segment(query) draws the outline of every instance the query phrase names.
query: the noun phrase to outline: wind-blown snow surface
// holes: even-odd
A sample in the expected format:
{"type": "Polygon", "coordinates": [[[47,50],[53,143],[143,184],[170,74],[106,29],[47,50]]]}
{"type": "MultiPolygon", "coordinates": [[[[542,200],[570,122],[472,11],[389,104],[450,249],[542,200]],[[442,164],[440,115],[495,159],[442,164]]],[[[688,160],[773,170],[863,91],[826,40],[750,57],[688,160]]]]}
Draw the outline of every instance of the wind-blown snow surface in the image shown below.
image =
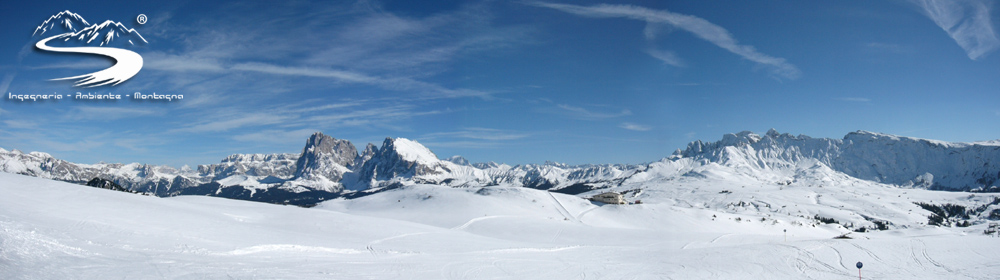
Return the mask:
{"type": "Polygon", "coordinates": [[[982,236],[983,224],[967,228],[944,228],[923,226],[927,214],[909,201],[976,205],[993,197],[900,188],[857,180],[844,182],[803,179],[793,186],[740,184],[737,179],[680,179],[649,184],[641,193],[628,193],[628,199],[643,198],[642,205],[596,205],[577,197],[518,187],[455,188],[426,185],[411,185],[356,199],[327,201],[312,209],[199,196],[161,198],[118,192],[0,172],[0,279],[117,279],[122,278],[223,279],[611,279],[851,279],[858,273],[853,263],[863,261],[865,279],[994,279],[1000,272],[997,262],[1000,239],[982,236]],[[830,239],[846,230],[834,225],[819,225],[805,217],[817,213],[845,221],[863,221],[857,215],[876,216],[895,222],[900,228],[881,232],[852,234],[855,239],[830,239]],[[733,201],[754,202],[740,206],[726,207],[733,201]],[[787,242],[781,232],[788,229],[787,242]]]}

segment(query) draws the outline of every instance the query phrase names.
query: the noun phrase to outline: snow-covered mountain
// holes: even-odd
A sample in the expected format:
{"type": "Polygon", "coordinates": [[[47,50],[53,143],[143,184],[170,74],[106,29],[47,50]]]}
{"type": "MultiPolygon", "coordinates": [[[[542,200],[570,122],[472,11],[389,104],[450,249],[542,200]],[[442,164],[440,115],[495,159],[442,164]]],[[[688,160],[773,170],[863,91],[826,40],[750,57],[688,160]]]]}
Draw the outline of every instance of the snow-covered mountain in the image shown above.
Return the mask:
{"type": "Polygon", "coordinates": [[[152,193],[159,196],[188,195],[210,195],[267,202],[306,205],[341,196],[355,197],[411,184],[427,184],[457,187],[507,186],[540,189],[576,194],[602,189],[682,179],[712,178],[725,179],[741,178],[745,181],[789,185],[801,180],[831,179],[855,179],[910,188],[950,190],[995,190],[1000,177],[1000,142],[954,143],[897,136],[861,131],[850,133],[842,139],[815,138],[779,133],[773,129],[762,136],[748,131],[725,135],[717,142],[696,141],[657,162],[633,165],[608,164],[571,166],[557,163],[518,165],[487,163],[470,164],[459,156],[443,160],[417,141],[403,138],[386,138],[379,148],[369,143],[360,154],[352,142],[317,133],[311,136],[300,154],[250,154],[229,156],[218,164],[198,166],[197,170],[138,164],[76,164],[57,159],[45,153],[0,150],[0,171],[79,183],[101,177],[133,191],[152,193]]]}
{"type": "Polygon", "coordinates": [[[125,164],[115,163],[81,164],[71,163],[54,157],[49,154],[41,152],[24,153],[16,149],[10,151],[0,148],[0,171],[82,184],[96,178],[100,178],[112,181],[132,191],[153,193],[160,196],[168,196],[174,194],[180,189],[194,186],[204,182],[204,177],[189,168],[176,169],[168,166],[159,166],[135,163],[125,164]]]}
{"type": "Polygon", "coordinates": [[[818,164],[856,178],[906,187],[925,188],[947,190],[974,190],[995,187],[1000,179],[1000,145],[996,142],[968,143],[955,143],[898,136],[862,131],[849,133],[842,139],[815,138],[780,133],[772,129],[763,136],[746,131],[736,134],[726,134],[721,141],[708,143],[698,141],[690,143],[686,150],[675,152],[674,158],[688,157],[720,164],[748,175],[771,177],[760,179],[779,180],[805,164],[809,165],[818,164]]]}
{"type": "Polygon", "coordinates": [[[235,175],[244,175],[266,177],[271,176],[279,178],[290,178],[296,173],[295,164],[299,158],[299,154],[285,153],[287,154],[235,154],[227,157],[218,164],[206,165],[202,165],[198,166],[198,172],[206,177],[223,179],[235,175]]]}

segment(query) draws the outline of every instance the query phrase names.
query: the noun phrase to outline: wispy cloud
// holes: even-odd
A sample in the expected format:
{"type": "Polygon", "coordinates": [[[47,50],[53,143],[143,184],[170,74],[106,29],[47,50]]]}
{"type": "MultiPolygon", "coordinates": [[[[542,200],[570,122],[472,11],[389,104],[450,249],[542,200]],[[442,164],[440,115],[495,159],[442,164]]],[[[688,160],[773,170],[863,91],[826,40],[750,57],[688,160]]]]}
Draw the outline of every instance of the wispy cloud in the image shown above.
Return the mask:
{"type": "Polygon", "coordinates": [[[373,83],[379,80],[373,77],[358,73],[329,69],[325,69],[306,67],[291,67],[253,62],[248,63],[235,64],[231,69],[235,70],[259,72],[263,73],[283,75],[302,76],[314,77],[333,78],[342,81],[360,83],[373,83]]]}
{"type": "Polygon", "coordinates": [[[367,71],[402,73],[406,75],[425,75],[445,69],[442,64],[469,53],[475,53],[504,48],[526,43],[532,29],[521,26],[509,26],[499,27],[490,22],[493,17],[488,2],[478,4],[467,4],[453,12],[437,14],[425,17],[410,17],[387,12],[377,6],[368,6],[366,11],[354,21],[332,30],[327,35],[331,41],[340,42],[332,47],[326,45],[319,51],[312,54],[308,60],[367,71]]]}
{"type": "Polygon", "coordinates": [[[221,72],[227,69],[217,59],[210,57],[200,57],[188,55],[182,55],[168,54],[160,52],[149,52],[143,54],[145,63],[144,68],[154,70],[181,72],[221,72]]]}
{"type": "Polygon", "coordinates": [[[285,130],[280,130],[272,129],[236,135],[232,137],[233,140],[247,142],[268,143],[281,144],[298,143],[306,139],[312,134],[320,130],[305,128],[307,129],[285,130]]]}
{"type": "Polygon", "coordinates": [[[530,136],[529,133],[518,132],[505,130],[486,128],[480,128],[475,127],[471,128],[465,128],[459,131],[424,134],[423,138],[429,139],[448,138],[457,138],[481,140],[496,141],[502,141],[522,139],[530,136]]]}
{"type": "Polygon", "coordinates": [[[475,127],[463,128],[459,131],[431,133],[420,136],[421,142],[429,147],[461,148],[482,149],[497,148],[511,143],[516,140],[520,140],[532,136],[532,133],[498,129],[475,127]]]}
{"type": "Polygon", "coordinates": [[[88,60],[90,61],[75,62],[69,63],[47,64],[39,66],[34,66],[28,67],[26,68],[34,70],[41,69],[81,69],[106,68],[112,65],[107,62],[102,62],[98,60],[88,60]]]}
{"type": "Polygon", "coordinates": [[[964,49],[970,59],[975,60],[1000,47],[1000,40],[995,32],[991,16],[991,8],[995,1],[989,0],[909,0],[914,4],[923,9],[924,13],[949,35],[958,45],[964,49]]]}
{"type": "MultiPolygon", "coordinates": [[[[515,25],[499,26],[493,22],[489,3],[463,5],[460,9],[420,17],[404,16],[385,11],[375,2],[362,1],[354,4],[332,3],[286,3],[278,5],[245,3],[231,7],[233,16],[221,16],[205,21],[212,29],[191,29],[185,26],[168,26],[187,31],[162,34],[183,43],[180,50],[144,54],[149,69],[158,70],[170,75],[193,76],[200,78],[205,74],[253,79],[259,75],[274,75],[317,78],[304,83],[345,83],[401,92],[415,92],[417,97],[426,99],[478,97],[491,99],[491,92],[477,89],[457,88],[430,81],[434,75],[449,70],[448,62],[467,55],[529,43],[531,28],[515,25]],[[255,26],[254,32],[246,32],[246,26],[255,26]],[[261,8],[268,8],[270,13],[258,13],[261,8]]],[[[184,85],[199,82],[191,79],[168,79],[184,85]]],[[[304,85],[299,81],[294,85],[275,83],[274,88],[304,85]]]]}
{"type": "Polygon", "coordinates": [[[14,145],[3,147],[9,149],[29,147],[35,151],[54,152],[87,152],[91,150],[105,145],[106,136],[102,134],[87,135],[81,136],[75,132],[57,131],[44,130],[35,127],[20,131],[0,130],[0,141],[7,145],[14,145]],[[66,137],[70,135],[79,137],[66,137]]]}
{"type": "MultiPolygon", "coordinates": [[[[16,120],[6,120],[2,122],[9,128],[22,129],[27,129],[36,128],[38,127],[38,123],[30,121],[16,120]]],[[[1,110],[0,110],[1,113],[3,111],[1,110]]]]}
{"type": "MultiPolygon", "coordinates": [[[[10,85],[15,77],[16,77],[16,73],[7,73],[1,81],[0,79],[0,92],[5,93],[7,93],[10,85]]],[[[1,111],[0,111],[1,114],[3,112],[1,111]]]]}
{"type": "Polygon", "coordinates": [[[839,98],[835,98],[835,100],[849,102],[868,102],[872,101],[868,98],[856,97],[843,97],[839,98]]]}
{"type": "Polygon", "coordinates": [[[531,5],[550,8],[577,15],[596,18],[625,18],[644,21],[648,24],[667,24],[676,28],[687,31],[704,40],[711,42],[717,46],[770,69],[771,74],[781,79],[798,79],[802,74],[799,69],[782,58],[775,57],[758,52],[753,46],[739,44],[732,34],[722,27],[698,17],[676,13],[665,10],[656,10],[630,5],[617,5],[603,4],[591,6],[584,6],[539,2],[532,2],[531,5]]]}
{"type": "MultiPolygon", "coordinates": [[[[168,132],[173,133],[196,133],[234,131],[238,133],[244,129],[274,130],[291,131],[301,134],[306,127],[311,131],[317,131],[312,128],[319,124],[324,128],[339,127],[380,126],[384,128],[391,128],[392,122],[416,117],[443,113],[437,110],[418,111],[416,106],[409,104],[399,104],[384,100],[351,100],[339,103],[330,103],[324,104],[314,100],[309,103],[304,103],[276,106],[266,106],[257,108],[251,113],[238,108],[227,108],[197,116],[198,121],[189,123],[168,132]]],[[[265,134],[253,133],[244,133],[239,135],[237,140],[244,141],[264,139],[265,134]]]]}
{"type": "Polygon", "coordinates": [[[648,131],[652,129],[650,126],[646,125],[642,125],[628,122],[625,122],[621,124],[620,123],[619,127],[624,129],[636,131],[648,131]]]}
{"type": "Polygon", "coordinates": [[[557,107],[561,109],[560,113],[571,118],[583,120],[596,120],[613,118],[631,115],[632,113],[629,109],[624,109],[618,113],[612,112],[598,112],[579,107],[563,104],[558,104],[557,107]]]}
{"type": "Polygon", "coordinates": [[[186,132],[190,133],[209,132],[219,132],[232,130],[250,126],[263,126],[283,123],[294,119],[294,116],[283,114],[276,114],[272,112],[259,112],[255,113],[230,113],[223,116],[217,115],[213,119],[196,123],[182,128],[172,130],[171,132],[186,132]]]}
{"type": "Polygon", "coordinates": [[[67,115],[70,119],[79,120],[95,120],[108,121],[117,120],[130,117],[137,117],[161,114],[158,110],[143,108],[116,107],[82,106],[77,106],[67,115]]]}
{"type": "Polygon", "coordinates": [[[386,125],[394,121],[423,116],[441,114],[442,112],[438,110],[421,111],[415,110],[415,106],[401,104],[396,105],[380,106],[369,108],[360,108],[356,110],[332,112],[307,117],[299,120],[305,123],[322,123],[329,126],[353,126],[376,125],[386,125]]]}
{"type": "Polygon", "coordinates": [[[645,52],[656,59],[660,60],[666,64],[671,65],[677,67],[684,67],[685,65],[681,59],[676,56],[673,52],[664,50],[651,49],[647,49],[645,52]]]}
{"type": "Polygon", "coordinates": [[[460,88],[456,89],[448,88],[437,84],[425,82],[406,77],[378,77],[354,71],[332,69],[320,67],[304,66],[286,66],[256,62],[249,62],[237,63],[227,67],[214,59],[176,56],[154,56],[150,63],[152,69],[177,72],[212,72],[219,73],[225,71],[243,71],[274,75],[322,78],[327,78],[339,82],[354,84],[362,84],[376,86],[383,89],[397,91],[415,91],[421,93],[424,98],[447,98],[474,97],[489,98],[492,93],[484,91],[460,88]]]}

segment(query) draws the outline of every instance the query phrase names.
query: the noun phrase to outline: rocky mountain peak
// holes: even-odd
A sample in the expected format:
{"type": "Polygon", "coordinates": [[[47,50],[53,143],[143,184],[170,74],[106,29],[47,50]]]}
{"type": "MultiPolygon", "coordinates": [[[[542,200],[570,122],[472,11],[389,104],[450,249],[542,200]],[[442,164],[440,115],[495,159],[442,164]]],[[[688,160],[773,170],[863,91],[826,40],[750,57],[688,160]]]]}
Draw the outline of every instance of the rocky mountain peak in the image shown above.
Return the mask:
{"type": "Polygon", "coordinates": [[[355,167],[360,167],[366,162],[373,158],[379,151],[378,147],[371,143],[368,143],[365,149],[361,154],[355,161],[355,167]]]}
{"type": "Polygon", "coordinates": [[[339,139],[317,132],[308,139],[301,155],[296,162],[296,177],[308,179],[318,176],[325,177],[333,181],[339,181],[342,177],[343,173],[349,171],[349,167],[353,166],[358,155],[356,148],[350,141],[339,139]]]}
{"type": "Polygon", "coordinates": [[[460,165],[467,166],[471,166],[470,162],[468,160],[461,156],[457,155],[445,159],[447,161],[460,165]]]}
{"type": "MultiPolygon", "coordinates": [[[[434,153],[424,146],[415,141],[404,138],[386,138],[383,142],[382,146],[376,150],[372,147],[372,157],[364,162],[364,164],[359,171],[359,182],[366,182],[390,180],[397,178],[410,178],[417,176],[431,174],[436,174],[440,172],[437,168],[441,162],[434,153]]],[[[366,148],[366,155],[370,149],[366,148]]]]}

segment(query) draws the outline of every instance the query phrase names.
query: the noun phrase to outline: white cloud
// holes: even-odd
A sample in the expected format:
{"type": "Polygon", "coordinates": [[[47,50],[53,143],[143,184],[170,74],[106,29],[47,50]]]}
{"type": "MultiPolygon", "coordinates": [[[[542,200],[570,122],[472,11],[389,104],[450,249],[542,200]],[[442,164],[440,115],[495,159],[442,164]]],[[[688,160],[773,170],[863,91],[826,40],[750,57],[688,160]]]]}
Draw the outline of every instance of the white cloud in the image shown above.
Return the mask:
{"type": "Polygon", "coordinates": [[[487,3],[465,4],[456,11],[440,13],[424,17],[411,17],[393,14],[376,7],[363,13],[356,20],[332,29],[321,36],[328,36],[329,41],[339,42],[334,47],[324,43],[321,49],[311,55],[307,61],[317,62],[367,71],[405,73],[415,75],[427,75],[427,71],[436,72],[444,69],[441,64],[471,52],[480,52],[504,48],[528,42],[527,38],[531,33],[531,29],[520,26],[497,27],[490,21],[493,17],[487,3]]]}
{"type": "Polygon", "coordinates": [[[617,113],[599,112],[592,111],[584,108],[563,104],[558,104],[557,107],[562,109],[561,113],[566,116],[576,119],[585,120],[595,120],[613,118],[631,115],[631,111],[627,109],[623,109],[623,110],[617,113]]]}
{"type": "Polygon", "coordinates": [[[658,34],[666,30],[670,30],[673,28],[669,25],[660,23],[648,22],[643,31],[644,37],[648,40],[655,40],[658,36],[658,34]]]}
{"type": "MultiPolygon", "coordinates": [[[[29,129],[38,128],[38,123],[30,121],[16,120],[6,120],[2,122],[9,128],[22,129],[29,129]]],[[[1,110],[0,110],[1,113],[3,111],[1,110]]]]}
{"type": "Polygon", "coordinates": [[[186,55],[175,55],[158,52],[143,53],[145,63],[144,67],[148,69],[156,70],[182,72],[196,71],[219,72],[227,70],[216,58],[202,57],[197,57],[186,55]]]}
{"type": "MultiPolygon", "coordinates": [[[[4,76],[3,80],[0,80],[0,93],[6,94],[8,91],[9,87],[13,80],[16,76],[16,73],[8,73],[8,74],[4,76]]],[[[1,111],[0,111],[1,114],[3,112],[1,111]]]]}
{"type": "Polygon", "coordinates": [[[432,115],[442,113],[436,110],[428,111],[413,111],[414,106],[406,105],[390,105],[392,106],[375,107],[343,112],[337,112],[312,116],[300,120],[305,123],[321,123],[332,126],[358,126],[376,124],[384,124],[392,121],[412,118],[417,116],[432,115]]]}
{"type": "Polygon", "coordinates": [[[619,127],[624,129],[636,131],[648,131],[652,129],[651,127],[647,125],[643,125],[627,122],[620,124],[619,127]]]}
{"type": "Polygon", "coordinates": [[[992,4],[996,1],[986,0],[909,0],[914,4],[923,9],[924,13],[949,35],[958,45],[964,49],[970,59],[975,60],[1000,47],[1000,42],[994,29],[990,13],[992,4]]]}
{"type": "Polygon", "coordinates": [[[592,6],[582,6],[566,4],[536,2],[531,5],[550,8],[581,16],[599,18],[625,18],[644,21],[648,24],[656,23],[669,25],[689,32],[724,49],[768,68],[774,76],[786,79],[797,79],[802,75],[797,67],[787,62],[782,58],[773,57],[759,52],[752,46],[739,44],[737,40],[725,29],[706,20],[698,17],[670,12],[666,10],[656,10],[630,5],[615,5],[603,4],[592,6]]]}
{"type": "Polygon", "coordinates": [[[278,124],[294,119],[294,117],[289,115],[277,114],[273,112],[260,112],[256,113],[224,114],[212,116],[211,120],[199,122],[185,127],[173,130],[170,132],[189,132],[193,133],[200,132],[216,132],[227,131],[244,127],[253,126],[260,126],[278,124]]]}
{"type": "Polygon", "coordinates": [[[28,67],[28,69],[38,70],[39,69],[94,69],[107,68],[113,64],[106,61],[94,60],[89,60],[87,61],[75,62],[69,63],[47,64],[40,66],[36,66],[28,67]]]}
{"type": "MultiPolygon", "coordinates": [[[[181,25],[165,26],[188,31],[161,34],[182,43],[180,51],[144,53],[148,69],[161,70],[159,74],[168,76],[164,81],[173,83],[176,91],[193,91],[190,87],[208,87],[219,90],[201,90],[227,95],[252,82],[260,82],[250,72],[261,74],[320,78],[309,82],[330,84],[330,80],[394,91],[415,92],[422,99],[475,97],[492,98],[489,91],[451,87],[427,81],[427,78],[448,70],[450,61],[465,55],[510,47],[530,42],[531,29],[521,25],[499,26],[493,22],[489,3],[465,4],[457,9],[424,16],[397,15],[382,9],[378,4],[363,2],[347,5],[340,3],[301,3],[290,2],[276,5],[272,3],[233,5],[230,12],[201,24],[214,27],[210,29],[194,29],[181,25]],[[243,79],[243,84],[214,86],[223,79],[243,79]],[[273,10],[268,13],[251,12],[262,8],[273,10]],[[288,12],[308,8],[310,13],[288,12]],[[246,32],[246,26],[256,26],[253,32],[246,32]]],[[[302,82],[289,83],[273,82],[270,88],[254,86],[255,90],[270,91],[302,86],[302,82]]]]}
{"type": "Polygon", "coordinates": [[[347,82],[358,83],[366,83],[368,84],[375,83],[378,79],[363,74],[345,71],[336,70],[305,67],[292,67],[280,66],[268,64],[252,62],[253,63],[243,63],[234,65],[231,69],[234,70],[249,71],[273,74],[299,76],[331,78],[347,82]]]}
{"type": "Polygon", "coordinates": [[[459,138],[480,140],[493,141],[504,141],[522,139],[530,136],[530,134],[526,133],[505,130],[485,128],[477,128],[464,128],[462,131],[434,133],[426,134],[422,138],[432,139],[443,138],[459,138]]]}
{"type": "Polygon", "coordinates": [[[422,144],[428,147],[435,148],[456,148],[479,149],[491,149],[500,147],[505,144],[499,142],[483,141],[444,141],[446,142],[421,141],[422,144]]]}
{"type": "Polygon", "coordinates": [[[362,73],[339,70],[308,67],[281,66],[254,62],[237,64],[230,68],[236,70],[257,72],[271,74],[308,77],[331,78],[343,82],[373,85],[384,89],[400,91],[416,91],[424,93],[424,97],[437,98],[479,97],[484,98],[490,97],[490,93],[482,91],[467,89],[451,89],[435,84],[402,77],[385,78],[370,76],[362,73]]]}
{"type": "MultiPolygon", "coordinates": [[[[181,132],[186,133],[235,131],[242,128],[250,128],[264,130],[279,130],[306,133],[298,129],[310,128],[309,131],[319,123],[323,128],[357,126],[374,126],[393,129],[391,122],[416,117],[443,113],[437,110],[425,111],[416,111],[412,101],[407,104],[400,104],[408,101],[380,100],[353,100],[337,103],[327,103],[322,101],[312,100],[296,104],[255,108],[251,112],[238,108],[228,108],[189,117],[200,120],[168,132],[175,133],[181,132]]],[[[245,133],[237,136],[238,140],[245,141],[259,140],[265,134],[245,133]]]]}
{"type": "Polygon", "coordinates": [[[304,139],[308,139],[309,136],[320,130],[312,129],[282,130],[274,130],[270,129],[261,131],[237,135],[232,137],[233,140],[247,142],[271,143],[278,144],[285,144],[302,142],[304,139]]]}
{"type": "Polygon", "coordinates": [[[66,151],[87,152],[104,145],[104,142],[100,142],[89,140],[83,140],[70,143],[68,142],[62,142],[40,139],[42,140],[35,140],[43,147],[47,147],[46,150],[62,151],[66,151]]]}
{"type": "Polygon", "coordinates": [[[669,65],[677,67],[684,67],[685,65],[681,59],[676,56],[673,52],[664,50],[651,49],[647,49],[646,53],[655,58],[669,65]]]}
{"type": "Polygon", "coordinates": [[[94,120],[109,121],[132,117],[136,117],[160,114],[157,110],[141,108],[119,107],[108,107],[86,106],[76,106],[71,113],[67,115],[70,119],[79,120],[94,120]]]}

